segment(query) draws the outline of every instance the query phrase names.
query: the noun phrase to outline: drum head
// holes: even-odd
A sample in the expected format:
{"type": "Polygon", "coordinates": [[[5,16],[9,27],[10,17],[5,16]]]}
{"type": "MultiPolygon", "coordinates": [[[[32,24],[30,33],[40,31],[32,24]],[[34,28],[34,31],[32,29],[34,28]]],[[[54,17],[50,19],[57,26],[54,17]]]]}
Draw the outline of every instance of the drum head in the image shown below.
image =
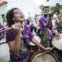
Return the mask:
{"type": "Polygon", "coordinates": [[[52,44],[54,47],[60,50],[62,50],[62,32],[60,35],[59,33],[60,37],[58,39],[57,37],[53,39],[52,44]]]}
{"type": "Polygon", "coordinates": [[[31,61],[32,62],[58,62],[57,58],[51,53],[45,52],[47,53],[42,52],[38,52],[32,56],[31,61]],[[43,53],[44,53],[44,54],[43,55],[43,53]]]}

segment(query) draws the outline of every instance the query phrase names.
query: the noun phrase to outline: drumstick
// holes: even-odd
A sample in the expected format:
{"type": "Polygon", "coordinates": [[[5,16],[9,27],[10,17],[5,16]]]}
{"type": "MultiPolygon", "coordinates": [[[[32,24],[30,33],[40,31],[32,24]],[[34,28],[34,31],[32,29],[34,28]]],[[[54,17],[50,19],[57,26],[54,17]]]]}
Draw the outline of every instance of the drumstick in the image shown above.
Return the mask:
{"type": "Polygon", "coordinates": [[[4,30],[1,30],[0,33],[2,33],[6,31],[10,30],[14,27],[11,27],[4,30]]]}
{"type": "MultiPolygon", "coordinates": [[[[9,30],[13,29],[13,27],[10,27],[4,30],[1,30],[0,33],[2,33],[9,30]]],[[[23,27],[22,28],[23,30],[23,27]]]]}
{"type": "MultiPolygon", "coordinates": [[[[14,28],[14,24],[13,26],[8,28],[4,30],[0,30],[0,33],[2,33],[6,31],[10,30],[14,28]]],[[[25,27],[21,26],[22,29],[25,27]]]]}

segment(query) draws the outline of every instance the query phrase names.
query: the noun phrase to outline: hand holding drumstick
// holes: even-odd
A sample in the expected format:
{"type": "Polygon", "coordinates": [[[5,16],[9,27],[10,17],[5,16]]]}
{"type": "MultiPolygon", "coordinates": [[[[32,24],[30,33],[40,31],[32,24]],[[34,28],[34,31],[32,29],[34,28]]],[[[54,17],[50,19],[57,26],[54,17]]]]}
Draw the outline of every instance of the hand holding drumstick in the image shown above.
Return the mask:
{"type": "Polygon", "coordinates": [[[4,30],[1,30],[0,33],[2,33],[9,30],[14,29],[17,31],[18,30],[23,31],[24,27],[23,22],[22,24],[19,22],[13,25],[11,26],[13,27],[10,27],[4,30]]]}

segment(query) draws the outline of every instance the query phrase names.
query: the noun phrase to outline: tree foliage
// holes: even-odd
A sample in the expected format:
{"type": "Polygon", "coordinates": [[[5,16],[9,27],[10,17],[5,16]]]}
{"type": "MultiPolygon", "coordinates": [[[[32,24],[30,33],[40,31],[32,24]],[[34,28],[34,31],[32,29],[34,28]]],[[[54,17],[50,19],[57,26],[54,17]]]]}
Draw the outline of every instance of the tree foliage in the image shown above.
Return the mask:
{"type": "MultiPolygon", "coordinates": [[[[61,5],[58,3],[57,2],[55,6],[52,6],[50,7],[52,11],[59,11],[59,9],[62,9],[62,5],[61,5]]],[[[44,6],[44,5],[40,5],[39,7],[42,11],[44,6]]]]}
{"type": "Polygon", "coordinates": [[[51,7],[51,10],[55,11],[59,11],[59,9],[62,9],[62,5],[58,5],[60,4],[58,2],[56,5],[51,7]]]}

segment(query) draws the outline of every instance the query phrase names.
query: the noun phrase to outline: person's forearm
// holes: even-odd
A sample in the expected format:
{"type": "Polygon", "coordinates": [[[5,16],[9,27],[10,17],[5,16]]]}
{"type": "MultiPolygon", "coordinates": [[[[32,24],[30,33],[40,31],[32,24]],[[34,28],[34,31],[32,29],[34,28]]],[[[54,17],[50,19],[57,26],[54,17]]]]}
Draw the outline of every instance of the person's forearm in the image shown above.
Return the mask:
{"type": "Polygon", "coordinates": [[[19,33],[16,37],[13,48],[13,52],[16,53],[18,53],[20,49],[20,44],[21,38],[19,33]]]}
{"type": "Polygon", "coordinates": [[[32,39],[32,42],[40,48],[44,50],[45,50],[45,47],[41,44],[35,39],[32,39]]]}

